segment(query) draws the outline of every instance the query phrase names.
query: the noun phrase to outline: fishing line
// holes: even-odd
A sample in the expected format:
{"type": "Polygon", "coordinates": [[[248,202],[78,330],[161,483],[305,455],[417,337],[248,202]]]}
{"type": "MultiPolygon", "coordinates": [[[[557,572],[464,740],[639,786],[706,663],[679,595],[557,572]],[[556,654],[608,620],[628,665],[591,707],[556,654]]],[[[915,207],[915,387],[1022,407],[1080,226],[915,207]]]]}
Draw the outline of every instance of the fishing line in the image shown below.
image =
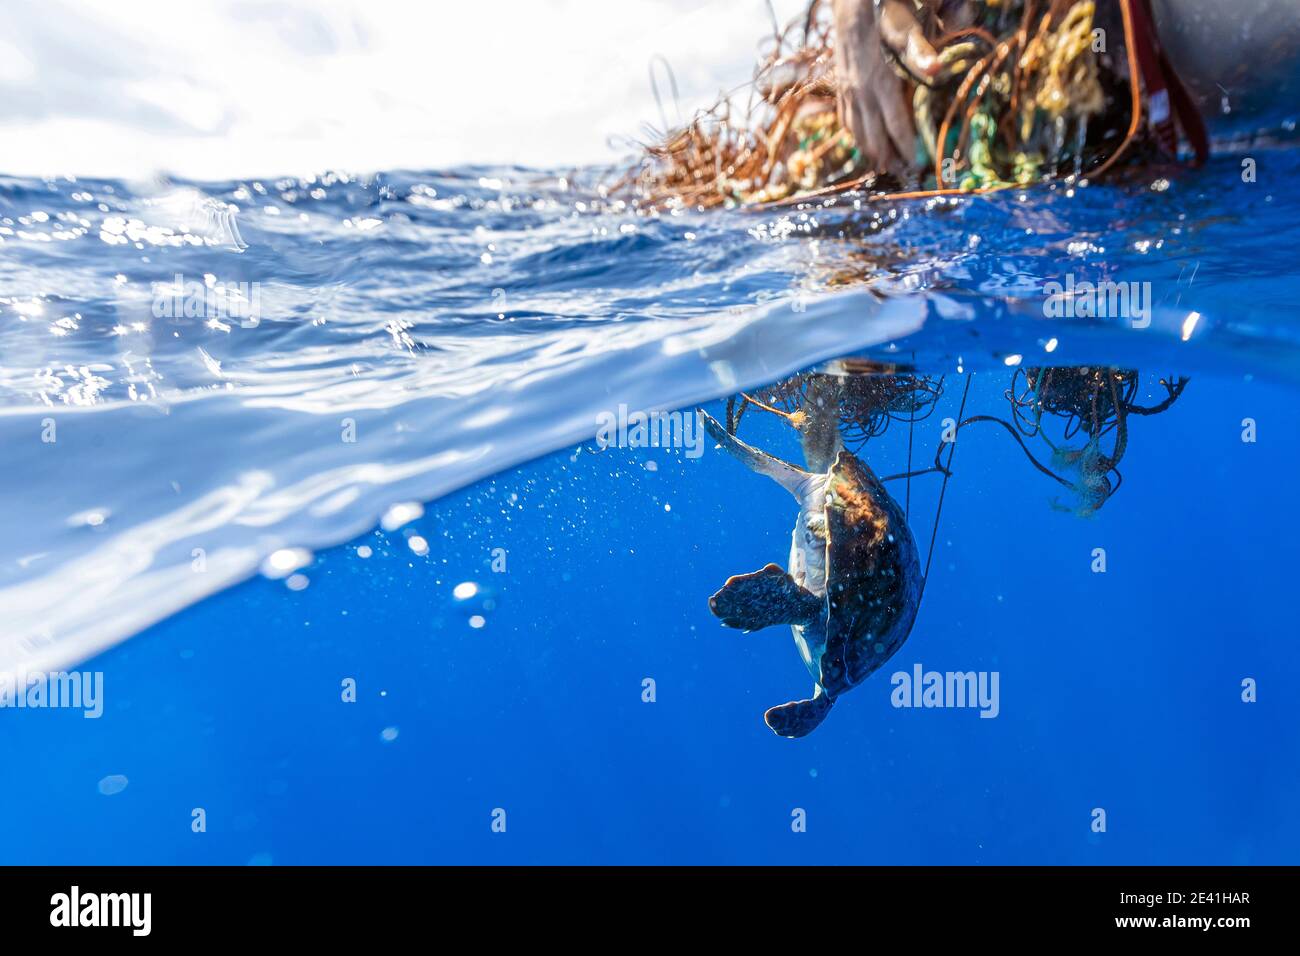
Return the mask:
{"type": "MultiPolygon", "coordinates": [[[[916,414],[916,390],[914,386],[910,391],[912,405],[909,423],[909,434],[908,447],[907,470],[908,475],[906,485],[905,512],[905,520],[910,521],[910,487],[911,473],[913,469],[913,442],[916,414]]],[[[912,364],[915,369],[915,352],[914,350],[912,364]]]]}
{"type": "Polygon", "coordinates": [[[1066,487],[1072,487],[1071,483],[1060,476],[1044,465],[1033,455],[1020,435],[1011,424],[994,416],[976,415],[959,422],[958,429],[973,423],[982,421],[995,423],[1001,425],[1019,445],[1026,457],[1040,472],[1054,479],[1066,487]]]}
{"type": "Polygon", "coordinates": [[[665,134],[672,128],[668,120],[655,73],[655,63],[661,63],[666,74],[672,94],[674,107],[677,117],[678,125],[682,124],[679,93],[674,71],[665,56],[657,54],[651,58],[648,71],[651,86],[665,134]]]}
{"type": "MultiPolygon", "coordinates": [[[[947,463],[944,469],[944,475],[939,498],[920,591],[917,602],[919,609],[929,577],[930,568],[943,506],[948,481],[951,476],[951,467],[955,452],[960,429],[959,423],[953,435],[952,445],[947,463]]],[[[964,414],[964,410],[974,372],[967,374],[966,382],[956,421],[960,423],[964,414]]]]}

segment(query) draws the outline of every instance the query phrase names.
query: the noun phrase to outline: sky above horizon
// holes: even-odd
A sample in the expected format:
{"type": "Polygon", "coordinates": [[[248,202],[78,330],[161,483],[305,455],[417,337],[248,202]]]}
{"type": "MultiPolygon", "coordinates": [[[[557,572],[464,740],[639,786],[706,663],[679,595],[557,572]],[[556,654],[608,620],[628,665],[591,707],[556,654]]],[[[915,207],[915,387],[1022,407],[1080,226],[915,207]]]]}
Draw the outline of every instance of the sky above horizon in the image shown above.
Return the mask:
{"type": "MultiPolygon", "coordinates": [[[[652,59],[663,56],[674,69],[684,115],[749,80],[760,39],[771,32],[771,16],[764,0],[508,0],[423,4],[400,0],[190,0],[180,5],[159,0],[12,0],[0,44],[0,174],[143,177],[161,172],[197,179],[298,175],[336,168],[357,172],[479,163],[545,167],[610,162],[624,154],[610,141],[637,135],[645,122],[660,123],[648,73],[652,59]]],[[[776,0],[782,22],[803,10],[803,0],[776,0]]]]}

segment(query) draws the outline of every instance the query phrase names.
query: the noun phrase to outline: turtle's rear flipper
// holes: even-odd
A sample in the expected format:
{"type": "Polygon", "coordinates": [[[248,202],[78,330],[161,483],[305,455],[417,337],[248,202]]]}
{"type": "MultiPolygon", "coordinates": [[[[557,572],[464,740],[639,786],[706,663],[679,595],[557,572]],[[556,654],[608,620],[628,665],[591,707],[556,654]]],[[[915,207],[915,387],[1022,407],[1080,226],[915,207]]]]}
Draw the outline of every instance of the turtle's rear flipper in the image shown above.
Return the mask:
{"type": "Polygon", "coordinates": [[[833,699],[824,693],[819,692],[813,698],[784,704],[770,709],[765,713],[765,722],[773,732],[782,737],[793,738],[803,737],[819,726],[832,707],[833,699]]]}
{"type": "Polygon", "coordinates": [[[769,564],[757,571],[731,577],[709,600],[710,610],[727,626],[751,631],[781,624],[801,624],[809,622],[819,613],[824,611],[824,602],[794,581],[792,577],[776,564],[769,564]]]}

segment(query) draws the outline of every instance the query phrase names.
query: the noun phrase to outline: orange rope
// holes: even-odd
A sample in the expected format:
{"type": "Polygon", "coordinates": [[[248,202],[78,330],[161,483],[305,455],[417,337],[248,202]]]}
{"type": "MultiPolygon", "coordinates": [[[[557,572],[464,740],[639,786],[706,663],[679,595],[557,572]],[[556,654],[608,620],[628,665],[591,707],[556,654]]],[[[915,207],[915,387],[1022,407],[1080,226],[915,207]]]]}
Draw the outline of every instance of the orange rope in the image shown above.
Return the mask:
{"type": "Polygon", "coordinates": [[[793,424],[794,416],[787,412],[779,410],[753,398],[753,397],[742,391],[741,396],[748,402],[761,410],[774,414],[785,419],[793,424]]]}
{"type": "Polygon", "coordinates": [[[977,26],[973,26],[952,31],[941,36],[935,43],[935,47],[942,48],[955,40],[967,36],[975,36],[983,40],[992,48],[998,46],[998,41],[986,30],[977,26]]]}
{"type": "Polygon", "coordinates": [[[947,136],[952,121],[955,117],[957,108],[965,99],[974,84],[991,62],[996,52],[996,48],[974,65],[964,78],[950,104],[940,128],[936,144],[935,168],[936,186],[941,185],[944,181],[942,167],[945,156],[947,136]]]}
{"type": "Polygon", "coordinates": [[[984,77],[977,86],[975,98],[967,106],[963,115],[963,124],[956,154],[957,158],[964,154],[969,138],[972,117],[978,109],[984,95],[990,85],[997,70],[1016,45],[1016,41],[1012,38],[995,48],[997,55],[985,73],[984,77]]]}
{"type": "Polygon", "coordinates": [[[1131,7],[1132,0],[1119,0],[1123,16],[1131,92],[1131,119],[1129,128],[1123,140],[1114,153],[1099,167],[1088,175],[1091,177],[1099,177],[1117,162],[1130,145],[1137,133],[1142,115],[1141,93],[1137,55],[1131,7]]]}
{"type": "MultiPolygon", "coordinates": [[[[1120,145],[1102,165],[1090,173],[1089,177],[1099,177],[1116,163],[1128,149],[1137,134],[1142,114],[1141,91],[1131,6],[1132,0],[1119,0],[1122,11],[1131,90],[1131,117],[1129,127],[1120,145]]],[[[1002,63],[1011,48],[1019,45],[1023,53],[1024,46],[1017,37],[998,45],[994,40],[994,49],[971,68],[956,92],[939,130],[935,161],[936,184],[942,184],[943,147],[957,110],[986,69],[1002,63]]],[[[922,199],[951,195],[976,195],[1008,188],[1016,188],[1016,184],[999,184],[971,190],[948,188],[892,193],[880,193],[866,197],[867,201],[922,199]]],[[[748,207],[754,211],[797,204],[828,195],[844,192],[865,184],[875,177],[873,172],[846,183],[828,186],[818,190],[748,207]]],[[[1040,34],[1051,19],[1050,10],[1039,30],[1040,34]]],[[[975,30],[954,32],[950,37],[970,32],[978,34],[975,30]]]]}

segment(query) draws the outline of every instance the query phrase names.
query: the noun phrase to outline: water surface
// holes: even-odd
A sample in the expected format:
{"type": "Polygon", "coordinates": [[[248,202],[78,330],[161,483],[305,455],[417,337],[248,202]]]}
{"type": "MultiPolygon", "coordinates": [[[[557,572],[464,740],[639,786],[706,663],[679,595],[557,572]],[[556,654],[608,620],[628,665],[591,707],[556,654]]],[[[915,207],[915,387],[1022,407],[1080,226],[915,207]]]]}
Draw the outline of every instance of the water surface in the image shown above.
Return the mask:
{"type": "MultiPolygon", "coordinates": [[[[0,197],[0,662],[6,669],[71,667],[104,673],[103,715],[4,709],[10,861],[479,861],[1286,862],[1296,855],[1295,683],[1287,573],[1298,555],[1291,499],[1296,461],[1297,217],[1286,187],[1300,172],[1300,151],[1284,143],[1252,147],[1259,178],[1243,182],[1240,154],[1221,155],[1202,171],[1147,170],[1118,185],[1063,184],[960,201],[860,202],[752,213],[635,215],[582,174],[491,168],[269,182],[187,183],[5,179],[0,197]],[[844,699],[813,737],[780,741],[762,725],[763,709],[807,694],[809,682],[784,628],[743,635],[720,628],[706,601],[728,576],[786,560],[793,513],[784,493],[715,450],[598,448],[592,439],[602,411],[707,408],[721,418],[727,397],[769,395],[785,377],[847,355],[945,377],[935,414],[911,428],[895,422],[860,451],[881,474],[930,458],[970,381],[964,415],[1007,416],[1017,371],[1085,366],[1135,371],[1147,407],[1166,395],[1159,380],[1188,382],[1167,411],[1131,418],[1119,489],[1090,517],[994,423],[962,430],[918,625],[895,661],[844,699]],[[1000,715],[892,707],[889,674],[914,666],[1000,673],[1000,715]],[[1052,319],[1044,287],[1067,279],[1146,290],[1149,314],[1052,319]],[[206,288],[197,315],[182,307],[189,282],[206,288]],[[1106,833],[1090,829],[1095,808],[1108,812],[1106,833]],[[192,832],[193,809],[205,809],[207,833],[192,832]]],[[[799,445],[782,420],[750,410],[745,439],[794,459],[799,445]]],[[[914,478],[908,508],[917,542],[928,546],[941,478],[914,478]]]]}

